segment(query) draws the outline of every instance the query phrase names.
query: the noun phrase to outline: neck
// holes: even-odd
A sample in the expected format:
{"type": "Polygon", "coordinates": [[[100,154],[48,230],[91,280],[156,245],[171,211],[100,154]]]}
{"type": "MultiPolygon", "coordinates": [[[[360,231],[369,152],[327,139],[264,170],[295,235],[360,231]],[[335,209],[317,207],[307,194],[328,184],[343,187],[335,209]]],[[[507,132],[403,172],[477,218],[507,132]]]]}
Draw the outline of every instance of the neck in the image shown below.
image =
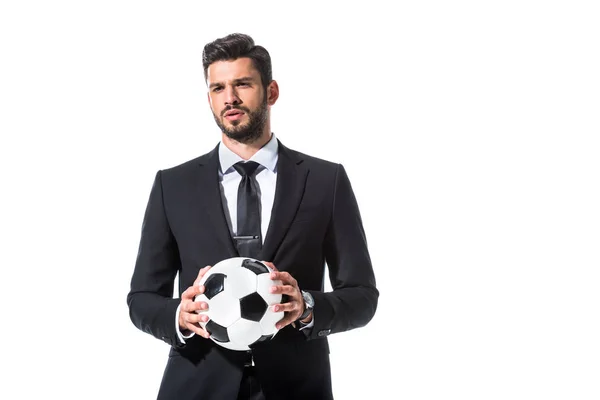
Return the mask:
{"type": "Polygon", "coordinates": [[[267,122],[262,134],[256,141],[247,144],[241,143],[231,139],[226,135],[222,132],[222,141],[225,146],[230,150],[245,160],[249,160],[255,153],[268,143],[272,135],[270,131],[270,126],[267,122]]]}

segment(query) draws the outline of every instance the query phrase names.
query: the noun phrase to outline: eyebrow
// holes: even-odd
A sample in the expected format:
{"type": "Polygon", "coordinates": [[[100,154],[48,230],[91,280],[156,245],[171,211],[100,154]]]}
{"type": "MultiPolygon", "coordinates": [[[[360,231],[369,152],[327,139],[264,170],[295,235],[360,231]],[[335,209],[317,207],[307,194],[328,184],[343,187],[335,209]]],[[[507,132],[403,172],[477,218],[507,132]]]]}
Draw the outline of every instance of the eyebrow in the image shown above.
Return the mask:
{"type": "MultiPolygon", "coordinates": [[[[253,77],[247,76],[245,77],[244,77],[236,79],[233,80],[233,84],[242,83],[252,81],[254,80],[253,77]]],[[[223,84],[224,83],[220,82],[209,83],[209,88],[212,88],[216,86],[223,86],[223,84]]]]}

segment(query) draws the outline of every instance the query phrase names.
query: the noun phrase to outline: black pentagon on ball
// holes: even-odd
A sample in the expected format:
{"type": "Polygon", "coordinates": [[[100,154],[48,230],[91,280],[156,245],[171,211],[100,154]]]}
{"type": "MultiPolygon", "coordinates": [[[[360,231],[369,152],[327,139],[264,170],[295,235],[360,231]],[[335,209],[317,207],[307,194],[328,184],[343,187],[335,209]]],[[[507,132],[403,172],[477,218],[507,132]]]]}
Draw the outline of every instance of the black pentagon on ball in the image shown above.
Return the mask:
{"type": "Polygon", "coordinates": [[[259,322],[265,313],[268,307],[267,303],[265,301],[258,293],[255,292],[240,299],[241,313],[241,317],[248,320],[259,322]]]}
{"type": "Polygon", "coordinates": [[[213,339],[219,342],[229,342],[229,338],[228,336],[227,329],[224,327],[211,320],[205,325],[205,330],[210,334],[213,339]]]}
{"type": "Polygon", "coordinates": [[[269,271],[269,270],[265,265],[260,262],[253,260],[249,259],[245,259],[242,263],[242,267],[247,269],[253,272],[257,275],[270,272],[269,271]]]}
{"type": "Polygon", "coordinates": [[[224,282],[227,276],[221,273],[217,273],[210,275],[204,283],[205,289],[204,295],[209,299],[211,299],[219,293],[224,290],[224,282]]]}

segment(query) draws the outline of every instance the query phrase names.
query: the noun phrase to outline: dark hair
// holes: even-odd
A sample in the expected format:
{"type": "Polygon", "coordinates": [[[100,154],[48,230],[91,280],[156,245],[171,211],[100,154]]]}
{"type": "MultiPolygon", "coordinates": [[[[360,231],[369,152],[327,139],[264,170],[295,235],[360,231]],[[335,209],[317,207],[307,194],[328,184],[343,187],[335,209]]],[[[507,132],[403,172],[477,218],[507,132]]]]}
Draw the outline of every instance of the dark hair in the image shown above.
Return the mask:
{"type": "Polygon", "coordinates": [[[264,47],[255,45],[253,40],[249,35],[237,33],[233,33],[221,38],[215,40],[205,45],[202,58],[205,81],[207,78],[208,67],[213,63],[219,61],[231,61],[243,57],[250,58],[260,75],[263,86],[266,90],[267,85],[272,81],[272,72],[271,59],[269,53],[264,47]]]}

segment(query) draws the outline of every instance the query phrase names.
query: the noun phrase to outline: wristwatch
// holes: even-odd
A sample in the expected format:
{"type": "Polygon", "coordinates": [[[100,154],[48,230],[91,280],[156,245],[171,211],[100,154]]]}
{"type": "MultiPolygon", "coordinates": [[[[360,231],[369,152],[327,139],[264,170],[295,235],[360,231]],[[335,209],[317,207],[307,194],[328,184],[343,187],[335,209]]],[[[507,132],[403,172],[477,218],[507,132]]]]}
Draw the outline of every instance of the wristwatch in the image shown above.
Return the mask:
{"type": "Polygon", "coordinates": [[[297,319],[302,320],[308,317],[312,311],[314,307],[314,299],[312,295],[308,292],[301,290],[301,293],[304,300],[305,305],[305,309],[301,316],[297,319]]]}

